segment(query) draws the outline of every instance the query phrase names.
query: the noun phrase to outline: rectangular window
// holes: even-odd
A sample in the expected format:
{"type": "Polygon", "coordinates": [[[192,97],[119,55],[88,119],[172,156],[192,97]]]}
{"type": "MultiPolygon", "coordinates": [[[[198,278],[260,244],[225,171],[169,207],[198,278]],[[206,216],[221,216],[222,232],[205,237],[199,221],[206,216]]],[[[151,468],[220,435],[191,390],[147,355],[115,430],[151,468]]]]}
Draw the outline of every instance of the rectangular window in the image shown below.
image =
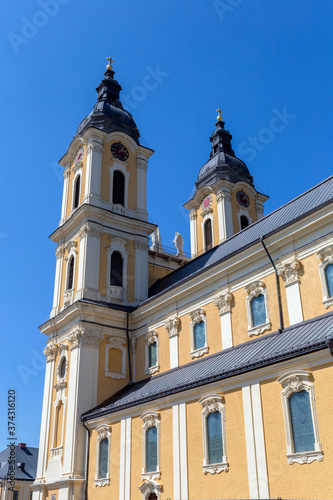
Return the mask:
{"type": "Polygon", "coordinates": [[[329,264],[326,268],[325,271],[327,286],[328,291],[328,295],[330,298],[333,297],[333,264],[329,264]]]}
{"type": "Polygon", "coordinates": [[[265,298],[263,294],[253,298],[251,302],[251,306],[252,316],[253,327],[263,324],[266,322],[265,298]]]}
{"type": "Polygon", "coordinates": [[[108,446],[109,442],[107,438],[105,438],[100,442],[99,447],[99,478],[107,478],[108,474],[108,446]]]}
{"type": "Polygon", "coordinates": [[[205,322],[201,321],[194,326],[194,348],[195,350],[200,349],[204,347],[206,343],[205,326],[205,322]]]}
{"type": "Polygon", "coordinates": [[[223,450],[222,433],[221,412],[215,412],[209,414],[207,418],[208,444],[209,463],[212,464],[222,463],[223,459],[223,450]]]}
{"type": "Polygon", "coordinates": [[[157,469],[157,427],[150,427],[146,433],[146,472],[155,472],[157,469]]]}
{"type": "Polygon", "coordinates": [[[18,490],[14,490],[13,493],[13,500],[18,500],[19,496],[19,492],[18,490]]]}
{"type": "Polygon", "coordinates": [[[149,345],[149,368],[153,367],[157,365],[157,344],[158,343],[154,342],[149,345]]]}
{"type": "Polygon", "coordinates": [[[294,452],[297,453],[305,451],[313,451],[315,448],[315,441],[312,418],[310,404],[309,395],[307,391],[303,390],[304,391],[292,393],[289,399],[290,413],[292,425],[294,452]]]}

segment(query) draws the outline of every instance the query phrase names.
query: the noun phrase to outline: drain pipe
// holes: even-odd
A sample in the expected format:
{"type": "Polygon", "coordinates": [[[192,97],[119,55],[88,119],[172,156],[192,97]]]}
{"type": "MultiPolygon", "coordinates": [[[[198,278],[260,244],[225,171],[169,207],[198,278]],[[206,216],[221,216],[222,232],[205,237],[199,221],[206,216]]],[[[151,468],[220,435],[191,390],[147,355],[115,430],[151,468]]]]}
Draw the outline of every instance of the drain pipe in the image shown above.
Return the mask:
{"type": "Polygon", "coordinates": [[[88,488],[88,474],[89,460],[90,442],[89,440],[90,436],[90,432],[82,419],[82,424],[86,430],[87,431],[87,435],[86,454],[86,470],[85,477],[86,475],[85,488],[85,492],[84,496],[85,500],[87,500],[88,496],[87,494],[88,488]]]}
{"type": "Polygon", "coordinates": [[[278,301],[279,315],[280,324],[279,333],[283,333],[282,332],[284,328],[283,316],[281,299],[280,286],[278,273],[275,265],[269,252],[268,251],[266,246],[264,242],[264,236],[260,237],[260,242],[261,242],[268,257],[274,269],[275,274],[276,278],[276,284],[278,301]]]}
{"type": "Polygon", "coordinates": [[[131,386],[133,382],[132,379],[132,374],[131,355],[130,343],[129,332],[129,307],[127,307],[126,316],[126,326],[127,346],[128,356],[129,376],[129,383],[131,386]]]}

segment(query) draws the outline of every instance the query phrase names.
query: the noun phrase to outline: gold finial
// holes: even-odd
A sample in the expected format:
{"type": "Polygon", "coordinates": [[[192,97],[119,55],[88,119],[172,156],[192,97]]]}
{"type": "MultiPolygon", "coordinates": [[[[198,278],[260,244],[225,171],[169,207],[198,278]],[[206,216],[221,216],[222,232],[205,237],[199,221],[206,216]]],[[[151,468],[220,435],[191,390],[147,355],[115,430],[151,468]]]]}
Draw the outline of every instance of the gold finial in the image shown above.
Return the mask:
{"type": "Polygon", "coordinates": [[[216,110],[218,114],[217,119],[217,121],[223,121],[222,114],[222,112],[220,108],[219,108],[216,110]]]}
{"type": "Polygon", "coordinates": [[[109,63],[106,68],[107,70],[111,70],[111,71],[113,70],[112,63],[115,61],[111,58],[113,57],[107,57],[106,60],[110,62],[109,63]]]}

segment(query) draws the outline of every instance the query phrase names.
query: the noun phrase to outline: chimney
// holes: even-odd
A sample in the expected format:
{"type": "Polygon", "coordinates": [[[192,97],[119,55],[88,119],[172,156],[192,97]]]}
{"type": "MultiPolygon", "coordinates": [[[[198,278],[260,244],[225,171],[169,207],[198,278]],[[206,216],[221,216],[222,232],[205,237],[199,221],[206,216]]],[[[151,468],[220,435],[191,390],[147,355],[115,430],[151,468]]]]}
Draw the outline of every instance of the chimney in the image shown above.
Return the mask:
{"type": "Polygon", "coordinates": [[[25,464],[23,461],[22,463],[18,463],[17,466],[22,472],[25,470],[25,464]]]}
{"type": "Polygon", "coordinates": [[[21,448],[26,448],[26,443],[18,443],[18,446],[21,448]]]}

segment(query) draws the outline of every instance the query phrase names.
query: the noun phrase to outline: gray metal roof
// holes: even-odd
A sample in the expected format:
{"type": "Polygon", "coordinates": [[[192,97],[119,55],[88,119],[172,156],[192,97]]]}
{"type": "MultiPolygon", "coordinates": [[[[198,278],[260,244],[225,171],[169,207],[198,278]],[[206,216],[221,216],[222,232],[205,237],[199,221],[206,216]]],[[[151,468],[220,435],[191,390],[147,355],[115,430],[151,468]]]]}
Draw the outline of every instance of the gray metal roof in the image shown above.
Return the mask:
{"type": "MultiPolygon", "coordinates": [[[[18,480],[34,481],[36,477],[37,468],[38,452],[38,448],[30,447],[23,447],[15,446],[15,479],[18,480]],[[16,465],[24,462],[24,469],[22,470],[16,465]]],[[[9,471],[9,466],[8,461],[10,458],[10,448],[8,447],[0,453],[0,478],[6,478],[9,471]]]]}
{"type": "Polygon", "coordinates": [[[258,242],[261,237],[272,234],[318,210],[322,207],[333,202],[333,175],[322,182],[258,221],[249,226],[218,245],[211,250],[194,259],[179,269],[159,280],[150,287],[149,293],[149,297],[152,298],[158,294],[166,291],[170,288],[176,286],[215,265],[225,260],[258,242]]]}
{"type": "Polygon", "coordinates": [[[304,354],[326,348],[328,339],[333,338],[333,312],[286,328],[282,333],[276,332],[228,349],[136,383],[131,386],[129,385],[97,407],[83,414],[81,420],[87,420],[114,412],[196,387],[227,378],[284,360],[297,357],[304,354]]]}

